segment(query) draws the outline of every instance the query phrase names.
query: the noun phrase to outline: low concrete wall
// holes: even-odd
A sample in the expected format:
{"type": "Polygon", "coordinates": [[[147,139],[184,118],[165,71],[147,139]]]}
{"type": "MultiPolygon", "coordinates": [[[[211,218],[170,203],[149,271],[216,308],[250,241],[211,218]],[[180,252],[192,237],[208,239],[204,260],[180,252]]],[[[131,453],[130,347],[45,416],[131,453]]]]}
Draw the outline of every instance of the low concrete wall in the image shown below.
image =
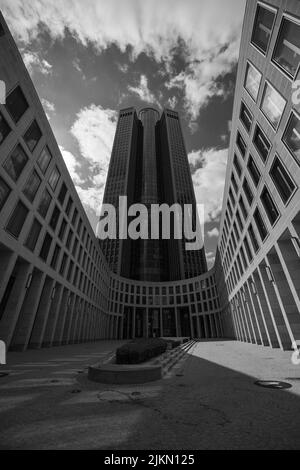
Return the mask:
{"type": "Polygon", "coordinates": [[[88,370],[88,378],[93,381],[102,383],[117,384],[133,384],[144,383],[161,379],[162,377],[162,369],[161,365],[140,365],[142,364],[132,365],[106,364],[104,365],[100,365],[90,366],[88,370]]]}

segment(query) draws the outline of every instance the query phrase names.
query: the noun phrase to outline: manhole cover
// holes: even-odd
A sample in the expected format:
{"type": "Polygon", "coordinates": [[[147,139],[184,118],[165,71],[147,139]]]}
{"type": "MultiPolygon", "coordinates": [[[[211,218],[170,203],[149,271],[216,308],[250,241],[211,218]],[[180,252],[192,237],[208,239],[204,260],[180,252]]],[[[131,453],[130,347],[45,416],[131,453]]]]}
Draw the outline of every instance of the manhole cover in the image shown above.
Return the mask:
{"type": "Polygon", "coordinates": [[[77,389],[75,389],[70,392],[73,394],[81,393],[81,390],[77,389]]]}
{"type": "Polygon", "coordinates": [[[185,374],[179,374],[181,373],[177,374],[176,373],[176,377],[181,377],[185,374]]]}
{"type": "Polygon", "coordinates": [[[141,395],[141,392],[135,391],[131,393],[131,395],[136,396],[137,396],[141,395]]]}
{"type": "Polygon", "coordinates": [[[7,376],[10,374],[7,372],[0,372],[0,378],[3,377],[7,376]]]}
{"type": "Polygon", "coordinates": [[[276,389],[287,389],[292,387],[293,386],[289,383],[280,381],[272,380],[259,380],[255,382],[254,383],[254,384],[262,387],[276,389]]]}
{"type": "Polygon", "coordinates": [[[53,383],[57,383],[60,381],[58,379],[54,379],[49,382],[53,383]]]}

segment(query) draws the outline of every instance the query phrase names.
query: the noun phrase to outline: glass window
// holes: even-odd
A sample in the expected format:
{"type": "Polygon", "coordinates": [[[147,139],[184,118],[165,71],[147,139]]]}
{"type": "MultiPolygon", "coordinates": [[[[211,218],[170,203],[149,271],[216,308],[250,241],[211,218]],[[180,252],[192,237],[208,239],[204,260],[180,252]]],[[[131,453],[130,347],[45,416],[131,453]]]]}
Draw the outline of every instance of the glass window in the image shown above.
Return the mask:
{"type": "Polygon", "coordinates": [[[294,22],[290,19],[286,18],[283,18],[280,29],[273,55],[273,60],[281,68],[291,77],[295,77],[299,63],[300,59],[300,27],[299,23],[294,22]]]}
{"type": "Polygon", "coordinates": [[[67,191],[67,187],[65,183],[62,183],[62,184],[58,197],[58,201],[59,201],[61,205],[63,205],[67,191]]]}
{"type": "Polygon", "coordinates": [[[49,233],[46,233],[41,250],[39,255],[42,260],[45,261],[47,260],[52,242],[52,238],[49,233]]]}
{"type": "Polygon", "coordinates": [[[38,190],[41,183],[41,179],[37,173],[36,171],[33,171],[31,175],[29,177],[24,187],[23,192],[30,202],[33,202],[36,194],[38,190]]]}
{"type": "Polygon", "coordinates": [[[290,175],[281,162],[277,156],[275,158],[270,171],[270,175],[279,194],[284,203],[288,203],[287,202],[294,191],[296,186],[292,179],[290,175]]]}
{"type": "Polygon", "coordinates": [[[257,207],[254,213],[254,219],[262,241],[264,241],[268,234],[268,231],[262,217],[260,212],[258,208],[257,207]]]}
{"type": "Polygon", "coordinates": [[[21,118],[29,106],[27,101],[20,86],[18,86],[7,96],[6,101],[6,107],[10,115],[15,123],[17,123],[21,118]]]}
{"type": "Polygon", "coordinates": [[[55,206],[52,213],[49,224],[51,228],[52,228],[54,232],[57,226],[58,220],[60,215],[60,211],[58,207],[56,206],[55,206]]]}
{"type": "Polygon", "coordinates": [[[60,177],[60,173],[57,167],[55,167],[52,171],[51,176],[50,174],[49,180],[48,182],[53,191],[54,191],[56,187],[60,177]]]}
{"type": "Polygon", "coordinates": [[[246,178],[245,178],[243,182],[243,189],[249,204],[251,207],[251,205],[253,201],[253,194],[248,182],[246,178]]]}
{"type": "Polygon", "coordinates": [[[0,144],[2,144],[2,143],[10,132],[11,129],[10,128],[8,124],[1,113],[0,114],[0,144]]]}
{"type": "Polygon", "coordinates": [[[251,113],[244,103],[243,101],[241,104],[240,115],[240,119],[242,122],[247,131],[250,132],[252,124],[253,117],[251,113]]]}
{"type": "Polygon", "coordinates": [[[233,162],[236,169],[237,173],[240,178],[242,171],[242,170],[237,156],[235,155],[237,154],[234,154],[234,158],[233,162]]]}
{"type": "Polygon", "coordinates": [[[38,212],[39,212],[41,216],[45,218],[47,214],[51,201],[51,196],[48,190],[45,189],[42,195],[40,202],[39,201],[38,212]]]}
{"type": "Polygon", "coordinates": [[[274,128],[276,130],[278,126],[285,107],[286,102],[284,98],[267,82],[265,84],[262,101],[261,105],[261,109],[264,114],[274,128]]]}
{"type": "Polygon", "coordinates": [[[69,249],[70,247],[73,236],[73,232],[72,229],[70,229],[68,235],[66,243],[66,248],[69,249]]]}
{"type": "Polygon", "coordinates": [[[260,172],[254,160],[250,154],[248,162],[247,167],[254,183],[256,187],[257,186],[258,186],[260,179],[260,172]]]}
{"type": "Polygon", "coordinates": [[[72,217],[72,221],[71,222],[73,226],[75,225],[77,218],[78,214],[78,211],[75,207],[74,212],[72,217]]]}
{"type": "Polygon", "coordinates": [[[39,141],[42,136],[42,133],[36,121],[35,119],[25,133],[23,138],[31,152],[34,150],[39,141]]]}
{"type": "Polygon", "coordinates": [[[263,133],[258,125],[257,124],[255,131],[253,139],[254,144],[263,162],[267,160],[271,146],[270,142],[267,139],[263,133]]]}
{"type": "Polygon", "coordinates": [[[238,186],[235,178],[233,172],[231,176],[231,181],[234,189],[236,194],[238,191],[238,186]]]}
{"type": "Polygon", "coordinates": [[[67,221],[64,219],[63,218],[61,225],[58,236],[61,239],[59,240],[63,240],[65,233],[67,225],[67,221]]]}
{"type": "Polygon", "coordinates": [[[64,275],[65,270],[66,268],[67,260],[68,258],[66,253],[64,253],[61,264],[60,269],[60,275],[64,275]]]}
{"type": "Polygon", "coordinates": [[[282,139],[285,144],[298,163],[300,164],[300,120],[298,116],[293,112],[290,117],[282,139]]]}
{"type": "Polygon", "coordinates": [[[252,223],[248,228],[248,233],[249,231],[251,241],[255,252],[257,252],[259,249],[259,243],[258,243],[256,235],[253,228],[252,223]]]}
{"type": "Polygon", "coordinates": [[[256,101],[258,96],[259,89],[262,75],[252,64],[248,63],[247,64],[245,82],[244,86],[252,98],[256,101]]]}
{"type": "Polygon", "coordinates": [[[239,131],[237,133],[237,145],[243,157],[245,156],[247,148],[246,144],[239,131]]]}
{"type": "Polygon", "coordinates": [[[32,251],[34,251],[39,235],[41,231],[42,226],[40,222],[36,219],[34,219],[34,220],[28,234],[25,244],[26,247],[32,251]]]}
{"type": "Polygon", "coordinates": [[[17,238],[19,236],[29,211],[25,205],[20,201],[19,201],[10,217],[6,227],[6,230],[12,235],[17,238]]]}
{"type": "Polygon", "coordinates": [[[73,202],[73,201],[71,197],[69,197],[67,205],[65,210],[67,215],[68,216],[69,216],[73,202]]]}
{"type": "Polygon", "coordinates": [[[11,191],[11,189],[1,176],[0,177],[0,210],[1,210],[5,203],[11,191]]]}
{"type": "Polygon", "coordinates": [[[50,163],[52,158],[52,156],[47,146],[42,150],[42,151],[38,158],[37,157],[37,162],[43,174],[45,174],[50,163]]]}
{"type": "Polygon", "coordinates": [[[244,201],[242,197],[240,197],[239,202],[240,207],[242,211],[242,213],[246,221],[248,215],[245,205],[244,201]]]}
{"type": "Polygon", "coordinates": [[[254,25],[252,37],[252,42],[259,50],[265,54],[267,51],[270,39],[275,18],[276,15],[275,12],[268,9],[261,5],[258,5],[257,7],[254,25]]]}
{"type": "Polygon", "coordinates": [[[261,195],[261,200],[265,209],[267,215],[272,226],[276,222],[279,216],[279,212],[268,190],[265,185],[261,195]]]}
{"type": "Polygon", "coordinates": [[[51,267],[54,269],[56,269],[58,261],[58,259],[60,254],[61,248],[57,243],[56,245],[53,254],[51,262],[51,267]]]}
{"type": "Polygon", "coordinates": [[[249,243],[247,237],[245,237],[244,240],[244,244],[247,254],[249,261],[251,262],[253,258],[252,251],[251,251],[249,243]]]}
{"type": "Polygon", "coordinates": [[[12,152],[3,165],[4,168],[9,175],[12,179],[12,180],[16,182],[21,174],[28,160],[28,158],[21,146],[18,144],[17,146],[12,152]]]}

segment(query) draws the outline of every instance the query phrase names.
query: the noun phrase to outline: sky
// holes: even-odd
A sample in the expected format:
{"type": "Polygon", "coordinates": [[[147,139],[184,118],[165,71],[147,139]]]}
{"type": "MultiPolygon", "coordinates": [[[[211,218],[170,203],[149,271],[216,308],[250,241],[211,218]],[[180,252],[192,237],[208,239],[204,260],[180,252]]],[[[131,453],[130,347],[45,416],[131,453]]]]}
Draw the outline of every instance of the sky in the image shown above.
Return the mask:
{"type": "Polygon", "coordinates": [[[0,0],[0,8],[13,34],[43,105],[51,126],[88,217],[94,230],[98,219],[119,110],[132,105],[138,110],[147,105],[152,105],[161,111],[165,107],[176,109],[180,114],[197,202],[205,204],[205,245],[209,268],[213,265],[218,236],[223,194],[240,38],[246,0],[4,0],[0,0]]]}

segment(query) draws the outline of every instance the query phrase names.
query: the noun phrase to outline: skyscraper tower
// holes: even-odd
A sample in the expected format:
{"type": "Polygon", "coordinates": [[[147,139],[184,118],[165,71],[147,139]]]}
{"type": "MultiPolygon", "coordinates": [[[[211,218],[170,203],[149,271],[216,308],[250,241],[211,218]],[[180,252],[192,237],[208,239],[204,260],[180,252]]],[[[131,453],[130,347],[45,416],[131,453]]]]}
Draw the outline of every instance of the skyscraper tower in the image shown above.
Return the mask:
{"type": "MultiPolygon", "coordinates": [[[[134,203],[143,203],[151,214],[151,204],[161,204],[165,203],[171,206],[176,203],[182,207],[182,214],[184,204],[190,204],[196,217],[196,203],[189,165],[178,113],[173,110],[165,109],[161,116],[156,109],[150,107],[140,110],[138,117],[135,108],[127,108],[120,111],[113,147],[103,202],[111,204],[118,208],[118,196],[127,196],[128,206],[134,203]]],[[[203,247],[197,250],[186,251],[185,246],[186,239],[175,239],[172,230],[170,239],[150,239],[150,220],[148,220],[149,239],[130,240],[112,239],[100,240],[101,247],[113,271],[123,276],[146,281],[164,281],[189,278],[208,271],[203,247]]]]}

